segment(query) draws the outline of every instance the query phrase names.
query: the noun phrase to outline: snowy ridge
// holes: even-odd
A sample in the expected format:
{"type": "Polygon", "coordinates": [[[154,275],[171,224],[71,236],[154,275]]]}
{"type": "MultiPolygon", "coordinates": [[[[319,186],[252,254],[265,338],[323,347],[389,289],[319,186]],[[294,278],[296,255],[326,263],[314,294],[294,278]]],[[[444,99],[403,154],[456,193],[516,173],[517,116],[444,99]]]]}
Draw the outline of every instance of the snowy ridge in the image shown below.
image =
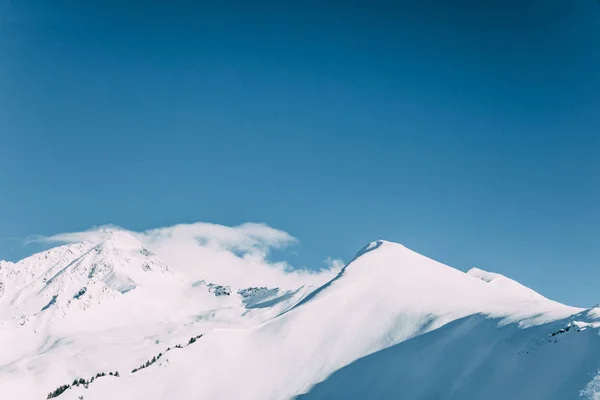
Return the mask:
{"type": "Polygon", "coordinates": [[[13,264],[0,263],[0,280],[6,293],[0,297],[0,344],[8,341],[21,344],[0,356],[0,385],[26,399],[46,398],[47,393],[76,378],[93,376],[104,371],[120,371],[119,378],[98,380],[88,386],[66,387],[60,399],[172,399],[285,399],[300,395],[310,398],[496,399],[501,393],[515,399],[545,399],[594,398],[600,359],[600,311],[596,308],[584,310],[556,303],[506,277],[475,268],[463,273],[389,241],[369,242],[333,279],[318,287],[305,285],[293,290],[264,287],[237,288],[224,282],[192,281],[123,232],[114,231],[103,242],[62,246],[13,264]],[[194,345],[166,352],[193,337],[194,345]],[[550,368],[558,359],[562,368],[550,368]],[[144,368],[133,373],[128,372],[142,364],[144,368]]]}

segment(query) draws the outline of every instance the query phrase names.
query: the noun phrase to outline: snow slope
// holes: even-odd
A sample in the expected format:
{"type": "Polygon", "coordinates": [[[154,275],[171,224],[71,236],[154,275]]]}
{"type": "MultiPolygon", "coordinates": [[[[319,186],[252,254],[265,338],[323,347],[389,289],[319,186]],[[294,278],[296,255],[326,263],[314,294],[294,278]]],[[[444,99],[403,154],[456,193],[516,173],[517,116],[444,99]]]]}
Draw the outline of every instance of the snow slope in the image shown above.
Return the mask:
{"type": "Polygon", "coordinates": [[[498,327],[498,321],[481,315],[472,315],[452,322],[436,330],[365,357],[336,372],[324,382],[318,385],[299,399],[370,398],[490,400],[519,399],[573,399],[580,398],[597,399],[599,394],[592,389],[586,392],[586,387],[598,370],[600,357],[600,338],[596,329],[579,330],[575,329],[552,335],[568,326],[569,320],[562,320],[522,330],[514,324],[498,327]]]}
{"type": "Polygon", "coordinates": [[[432,260],[395,243],[379,241],[368,244],[334,279],[319,287],[304,286],[292,291],[273,288],[234,288],[222,282],[191,281],[155,258],[129,238],[114,237],[113,244],[102,243],[102,249],[110,249],[112,269],[90,277],[90,270],[102,262],[89,255],[97,246],[81,245],[74,249],[58,248],[47,270],[28,260],[25,275],[37,283],[28,289],[12,289],[0,299],[0,313],[11,318],[0,325],[0,343],[20,343],[8,356],[0,355],[0,385],[25,399],[40,398],[62,384],[103,371],[120,370],[120,378],[104,377],[85,386],[70,388],[60,395],[61,399],[199,399],[287,399],[304,393],[303,398],[494,399],[504,393],[515,399],[546,399],[593,398],[600,379],[594,377],[600,365],[598,335],[600,316],[596,309],[583,310],[558,304],[505,277],[473,268],[467,274],[432,260]],[[40,317],[53,308],[61,310],[79,300],[61,301],[63,294],[96,284],[113,294],[92,309],[61,314],[63,324],[40,317]],[[57,271],[72,271],[78,260],[86,260],[76,278],[64,280],[46,295],[38,280],[56,282],[57,271]],[[161,351],[158,361],[136,372],[131,370],[161,351]],[[21,310],[30,311],[25,328],[14,320],[21,310]],[[45,311],[37,307],[56,293],[60,293],[45,311]],[[37,345],[22,344],[23,329],[37,345]],[[123,291],[123,281],[134,288],[123,291]],[[153,259],[151,271],[143,267],[153,259]],[[164,350],[183,343],[183,348],[164,350]],[[189,336],[197,337],[186,346],[189,336]]]}

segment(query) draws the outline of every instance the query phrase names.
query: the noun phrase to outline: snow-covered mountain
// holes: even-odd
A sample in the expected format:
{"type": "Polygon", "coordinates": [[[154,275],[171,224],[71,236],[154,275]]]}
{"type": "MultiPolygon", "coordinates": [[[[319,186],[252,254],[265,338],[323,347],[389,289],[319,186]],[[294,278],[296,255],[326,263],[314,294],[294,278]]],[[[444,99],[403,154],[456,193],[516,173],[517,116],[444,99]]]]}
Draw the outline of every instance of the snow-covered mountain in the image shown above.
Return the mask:
{"type": "Polygon", "coordinates": [[[127,232],[115,230],[99,243],[80,243],[58,247],[14,263],[0,262],[0,389],[12,399],[42,399],[50,393],[62,399],[261,399],[318,398],[486,399],[600,399],[600,311],[595,308],[584,310],[559,304],[504,276],[477,269],[465,273],[432,260],[395,243],[379,241],[368,244],[334,278],[320,286],[303,285],[295,289],[271,287],[237,288],[228,283],[191,279],[174,265],[168,265],[127,232]]]}

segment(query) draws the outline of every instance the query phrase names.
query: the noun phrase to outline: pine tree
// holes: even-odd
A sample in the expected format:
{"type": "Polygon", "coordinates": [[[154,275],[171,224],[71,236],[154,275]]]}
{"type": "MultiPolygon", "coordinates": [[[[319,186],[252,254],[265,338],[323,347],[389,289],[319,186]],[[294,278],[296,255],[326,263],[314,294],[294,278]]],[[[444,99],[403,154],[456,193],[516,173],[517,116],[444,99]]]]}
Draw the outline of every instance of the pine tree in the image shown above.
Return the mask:
{"type": "Polygon", "coordinates": [[[119,377],[120,376],[118,371],[116,371],[114,375],[115,377],[119,377]]]}

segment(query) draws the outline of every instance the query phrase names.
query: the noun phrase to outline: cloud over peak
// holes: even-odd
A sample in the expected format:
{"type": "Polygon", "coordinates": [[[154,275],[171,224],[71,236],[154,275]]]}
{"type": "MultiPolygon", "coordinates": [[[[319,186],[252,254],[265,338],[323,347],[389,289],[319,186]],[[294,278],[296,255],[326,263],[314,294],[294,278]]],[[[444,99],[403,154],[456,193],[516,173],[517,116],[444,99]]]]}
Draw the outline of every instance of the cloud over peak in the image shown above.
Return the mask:
{"type": "Polygon", "coordinates": [[[261,223],[246,223],[235,226],[228,226],[203,222],[189,224],[180,224],[137,232],[111,225],[103,226],[80,232],[67,232],[44,237],[35,237],[33,241],[52,243],[68,243],[85,242],[100,243],[115,237],[116,234],[125,234],[136,239],[155,253],[171,266],[185,273],[192,279],[205,279],[215,283],[232,285],[240,287],[253,286],[276,286],[284,288],[292,288],[307,284],[319,285],[333,277],[343,264],[341,260],[327,258],[323,263],[328,267],[324,270],[297,268],[285,261],[273,261],[268,258],[272,249],[282,249],[300,242],[288,233],[261,223]]]}

